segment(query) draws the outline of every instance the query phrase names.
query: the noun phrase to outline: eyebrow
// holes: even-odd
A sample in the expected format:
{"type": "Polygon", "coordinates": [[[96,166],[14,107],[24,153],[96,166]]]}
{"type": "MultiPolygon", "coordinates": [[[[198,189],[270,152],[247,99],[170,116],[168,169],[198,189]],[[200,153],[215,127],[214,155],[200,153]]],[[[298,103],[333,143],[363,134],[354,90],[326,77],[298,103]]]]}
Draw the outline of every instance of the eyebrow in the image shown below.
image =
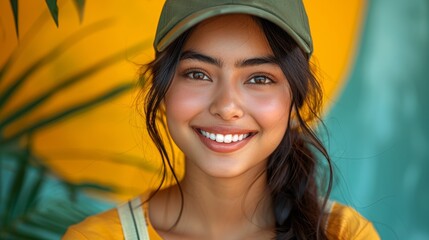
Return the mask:
{"type": "Polygon", "coordinates": [[[255,66],[259,65],[268,64],[280,65],[278,60],[274,57],[276,56],[269,55],[267,56],[257,57],[243,60],[236,63],[235,66],[242,67],[255,66]]]}
{"type": "Polygon", "coordinates": [[[181,60],[186,60],[188,59],[193,60],[197,60],[206,63],[218,66],[219,67],[223,66],[222,62],[218,59],[216,59],[206,55],[194,51],[188,50],[190,51],[185,51],[181,54],[180,59],[181,60]]]}
{"type": "MultiPolygon", "coordinates": [[[[266,64],[270,64],[279,65],[279,62],[275,56],[271,55],[267,55],[267,56],[256,57],[237,61],[235,64],[236,67],[245,67],[261,65],[266,64]]],[[[223,63],[220,59],[217,59],[197,52],[195,51],[189,50],[183,52],[180,57],[180,60],[187,60],[187,59],[200,61],[206,63],[217,66],[218,67],[222,67],[223,63]]]]}

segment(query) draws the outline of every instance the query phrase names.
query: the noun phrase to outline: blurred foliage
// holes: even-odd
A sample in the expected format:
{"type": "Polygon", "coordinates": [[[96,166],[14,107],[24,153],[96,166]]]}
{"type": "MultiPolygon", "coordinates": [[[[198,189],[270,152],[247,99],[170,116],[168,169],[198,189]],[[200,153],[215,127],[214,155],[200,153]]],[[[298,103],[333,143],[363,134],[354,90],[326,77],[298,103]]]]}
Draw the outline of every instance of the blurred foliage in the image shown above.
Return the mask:
{"type": "MultiPolygon", "coordinates": [[[[89,197],[84,194],[84,190],[95,190],[108,191],[112,190],[91,184],[72,184],[61,179],[52,174],[47,166],[43,165],[43,161],[33,154],[30,145],[27,145],[25,149],[18,148],[14,149],[1,149],[0,154],[0,162],[1,166],[0,171],[1,182],[0,209],[0,239],[59,239],[61,235],[65,232],[68,226],[82,220],[87,216],[98,212],[113,205],[106,202],[101,202],[89,197]]],[[[32,143],[29,138],[26,143],[32,143]]]]}
{"type": "MultiPolygon", "coordinates": [[[[46,4],[55,23],[57,27],[58,25],[58,9],[57,0],[45,0],[46,4]]],[[[19,25],[18,16],[19,12],[18,5],[18,0],[10,0],[10,4],[12,9],[12,12],[14,17],[16,34],[19,36],[19,25]]],[[[84,10],[85,4],[85,0],[74,0],[74,2],[78,10],[81,21],[83,20],[84,10]]]]}
{"type": "MultiPolygon", "coordinates": [[[[7,130],[11,125],[32,114],[50,100],[79,83],[84,82],[91,76],[124,59],[122,50],[104,58],[82,70],[76,71],[65,79],[54,79],[55,84],[44,90],[35,89],[36,94],[11,111],[0,115],[0,239],[57,239],[64,233],[68,226],[82,220],[86,217],[112,206],[112,202],[96,200],[87,196],[86,191],[93,190],[104,192],[110,192],[116,190],[96,183],[89,182],[73,183],[55,174],[50,167],[45,165],[46,160],[33,149],[33,136],[39,131],[75,117],[84,112],[89,111],[128,92],[134,88],[133,79],[124,82],[84,100],[79,100],[72,104],[38,118],[26,125],[20,125],[11,132],[7,130]]],[[[83,28],[51,48],[51,50],[20,71],[17,77],[10,81],[5,82],[5,77],[16,63],[16,56],[19,49],[19,45],[0,67],[0,82],[3,86],[0,90],[0,109],[4,109],[12,100],[23,85],[44,67],[50,64],[66,51],[89,35],[107,27],[108,23],[102,21],[83,28]]],[[[45,0],[54,22],[58,25],[58,10],[57,1],[45,0]]],[[[16,32],[18,36],[18,1],[10,0],[16,26],[16,32]]],[[[147,47],[147,43],[139,43],[128,48],[127,52],[135,52],[147,47]]],[[[85,1],[75,1],[82,20],[85,1]]],[[[112,157],[107,160],[118,161],[112,157]]]]}

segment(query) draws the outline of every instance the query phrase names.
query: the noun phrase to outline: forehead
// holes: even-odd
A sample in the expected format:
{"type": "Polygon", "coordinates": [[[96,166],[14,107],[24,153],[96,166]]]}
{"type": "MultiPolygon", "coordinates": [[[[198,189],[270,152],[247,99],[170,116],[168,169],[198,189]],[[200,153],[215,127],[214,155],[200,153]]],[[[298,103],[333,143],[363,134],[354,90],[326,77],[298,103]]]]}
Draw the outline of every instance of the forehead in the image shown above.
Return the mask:
{"type": "Polygon", "coordinates": [[[183,51],[192,50],[218,56],[224,58],[245,58],[257,55],[273,55],[272,51],[266,38],[262,28],[255,18],[249,15],[239,14],[231,14],[229,15],[221,15],[204,21],[195,27],[191,32],[183,48],[183,51]]]}

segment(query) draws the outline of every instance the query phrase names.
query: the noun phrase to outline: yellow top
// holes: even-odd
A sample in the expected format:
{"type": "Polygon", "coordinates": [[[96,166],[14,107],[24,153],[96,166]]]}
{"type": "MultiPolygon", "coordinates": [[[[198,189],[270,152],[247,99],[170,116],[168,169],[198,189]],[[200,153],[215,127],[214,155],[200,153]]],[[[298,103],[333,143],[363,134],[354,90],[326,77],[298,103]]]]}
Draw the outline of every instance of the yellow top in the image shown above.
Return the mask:
{"type": "MultiPolygon", "coordinates": [[[[338,203],[334,202],[329,215],[326,232],[330,240],[331,239],[344,239],[367,240],[380,239],[371,222],[368,221],[352,208],[338,203]]],[[[119,239],[124,239],[122,228],[117,209],[115,208],[99,214],[89,217],[79,224],[71,226],[63,237],[62,240],[84,240],[88,239],[93,240],[103,240],[110,239],[114,240],[119,239]]],[[[146,219],[149,235],[151,240],[158,240],[162,239],[155,230],[147,217],[148,206],[144,203],[143,207],[144,215],[146,219]]]]}

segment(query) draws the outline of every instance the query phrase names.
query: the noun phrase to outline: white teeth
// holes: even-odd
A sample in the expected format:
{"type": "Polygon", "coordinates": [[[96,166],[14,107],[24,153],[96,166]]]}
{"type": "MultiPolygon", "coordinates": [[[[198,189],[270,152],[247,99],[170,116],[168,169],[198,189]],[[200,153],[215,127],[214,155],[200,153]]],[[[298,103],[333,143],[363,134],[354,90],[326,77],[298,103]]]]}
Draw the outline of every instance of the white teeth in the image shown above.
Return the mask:
{"type": "Polygon", "coordinates": [[[223,142],[224,140],[224,135],[220,134],[216,134],[216,142],[223,142]]]}
{"type": "Polygon", "coordinates": [[[226,136],[225,134],[224,141],[226,143],[231,143],[232,141],[232,135],[231,134],[227,134],[226,136]]]}
{"type": "Polygon", "coordinates": [[[215,141],[221,143],[228,143],[241,141],[249,136],[251,134],[225,134],[227,135],[220,134],[210,133],[203,130],[200,130],[200,132],[203,136],[207,138],[215,141]]]}

